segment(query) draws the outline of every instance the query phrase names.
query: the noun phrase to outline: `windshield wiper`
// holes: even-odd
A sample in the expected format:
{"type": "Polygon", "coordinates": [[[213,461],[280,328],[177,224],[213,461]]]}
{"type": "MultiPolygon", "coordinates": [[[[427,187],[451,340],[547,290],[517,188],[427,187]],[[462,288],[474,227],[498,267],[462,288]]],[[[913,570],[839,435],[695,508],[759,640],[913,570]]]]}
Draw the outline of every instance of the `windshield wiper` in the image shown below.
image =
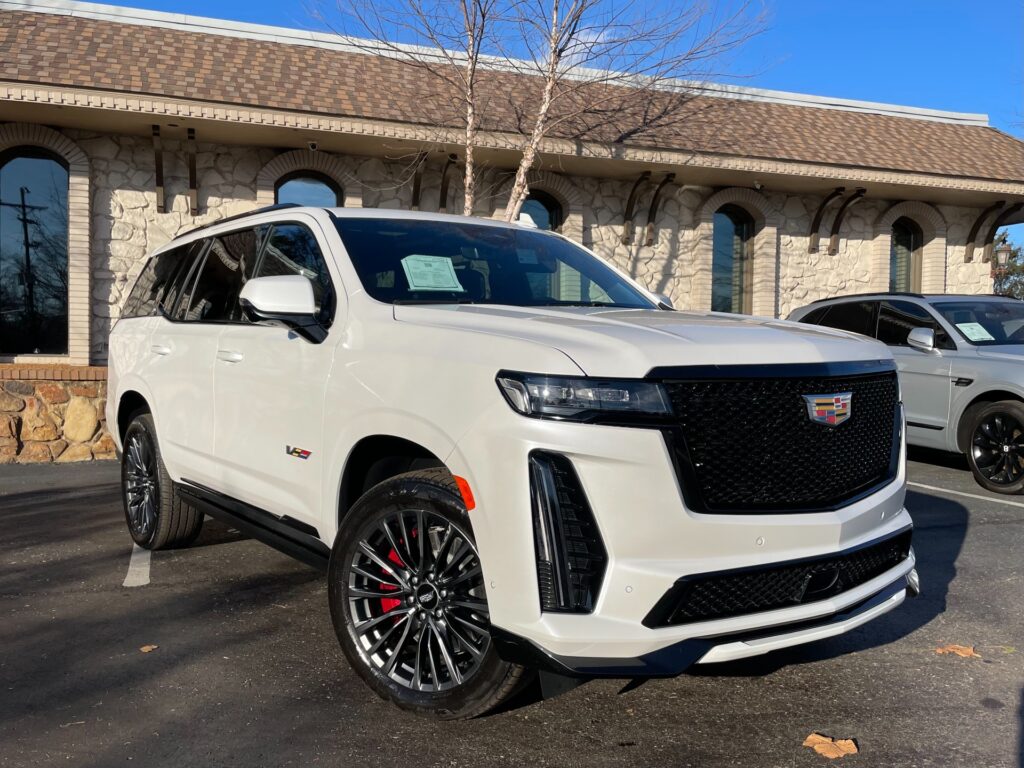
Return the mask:
{"type": "Polygon", "coordinates": [[[495,303],[486,301],[462,299],[397,299],[390,302],[394,305],[427,305],[450,304],[490,304],[495,303]]]}

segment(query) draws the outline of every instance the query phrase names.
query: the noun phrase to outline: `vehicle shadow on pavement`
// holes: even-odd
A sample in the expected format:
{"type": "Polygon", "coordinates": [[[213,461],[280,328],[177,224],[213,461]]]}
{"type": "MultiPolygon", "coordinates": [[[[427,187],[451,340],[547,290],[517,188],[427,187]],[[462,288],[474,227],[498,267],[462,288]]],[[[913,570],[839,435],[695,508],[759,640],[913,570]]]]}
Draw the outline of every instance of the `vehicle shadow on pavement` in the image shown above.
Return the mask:
{"type": "Polygon", "coordinates": [[[901,639],[927,624],[946,611],[949,588],[957,574],[956,563],[962,549],[969,523],[967,508],[955,501],[926,493],[908,491],[906,505],[914,521],[913,545],[923,590],[919,597],[906,599],[900,607],[865,625],[842,635],[810,644],[777,651],[761,656],[737,661],[693,667],[687,674],[703,676],[737,676],[742,677],[768,675],[786,666],[820,661],[892,643],[901,639]]]}

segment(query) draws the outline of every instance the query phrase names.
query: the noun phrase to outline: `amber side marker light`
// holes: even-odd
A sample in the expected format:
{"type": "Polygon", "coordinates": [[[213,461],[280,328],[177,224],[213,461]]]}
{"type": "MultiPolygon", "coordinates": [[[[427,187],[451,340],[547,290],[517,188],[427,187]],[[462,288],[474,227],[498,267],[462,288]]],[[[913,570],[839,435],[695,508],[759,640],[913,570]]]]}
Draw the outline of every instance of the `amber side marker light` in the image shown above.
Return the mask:
{"type": "Polygon", "coordinates": [[[476,507],[474,496],[468,483],[462,476],[453,476],[462,497],[464,503],[466,507],[467,511],[472,511],[476,507]]]}

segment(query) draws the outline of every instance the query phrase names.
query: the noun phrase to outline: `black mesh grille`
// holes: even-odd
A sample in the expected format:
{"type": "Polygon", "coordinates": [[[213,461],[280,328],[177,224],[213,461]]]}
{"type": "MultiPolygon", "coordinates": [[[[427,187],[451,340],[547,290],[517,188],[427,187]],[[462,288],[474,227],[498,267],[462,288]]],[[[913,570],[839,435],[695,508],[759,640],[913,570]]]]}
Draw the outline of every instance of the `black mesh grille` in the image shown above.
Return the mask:
{"type": "Polygon", "coordinates": [[[785,378],[781,377],[665,381],[681,430],[682,444],[675,446],[680,459],[681,481],[689,505],[700,512],[810,511],[834,508],[887,482],[895,476],[898,454],[898,388],[895,370],[865,375],[785,378]],[[828,395],[852,392],[849,419],[833,427],[810,420],[804,395],[828,395]]]}
{"type": "Polygon", "coordinates": [[[659,602],[643,622],[648,627],[670,626],[730,617],[795,606],[829,598],[862,584],[896,566],[908,557],[912,535],[909,530],[883,541],[851,552],[788,564],[703,576],[686,577],[678,582],[659,602]]]}

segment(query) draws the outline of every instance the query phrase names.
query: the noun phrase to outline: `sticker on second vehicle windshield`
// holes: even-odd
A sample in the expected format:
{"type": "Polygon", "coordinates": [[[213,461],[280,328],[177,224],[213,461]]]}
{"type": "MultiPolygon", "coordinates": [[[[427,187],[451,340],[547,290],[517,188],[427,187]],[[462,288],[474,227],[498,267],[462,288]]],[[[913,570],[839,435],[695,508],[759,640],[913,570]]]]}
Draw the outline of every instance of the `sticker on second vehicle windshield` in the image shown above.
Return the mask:
{"type": "Polygon", "coordinates": [[[411,291],[447,291],[464,292],[465,290],[458,281],[451,258],[442,256],[420,255],[413,254],[403,258],[401,262],[411,291]]]}
{"type": "Polygon", "coordinates": [[[957,323],[957,327],[965,336],[970,341],[991,341],[995,339],[981,324],[974,322],[966,322],[964,323],[957,323]]]}

